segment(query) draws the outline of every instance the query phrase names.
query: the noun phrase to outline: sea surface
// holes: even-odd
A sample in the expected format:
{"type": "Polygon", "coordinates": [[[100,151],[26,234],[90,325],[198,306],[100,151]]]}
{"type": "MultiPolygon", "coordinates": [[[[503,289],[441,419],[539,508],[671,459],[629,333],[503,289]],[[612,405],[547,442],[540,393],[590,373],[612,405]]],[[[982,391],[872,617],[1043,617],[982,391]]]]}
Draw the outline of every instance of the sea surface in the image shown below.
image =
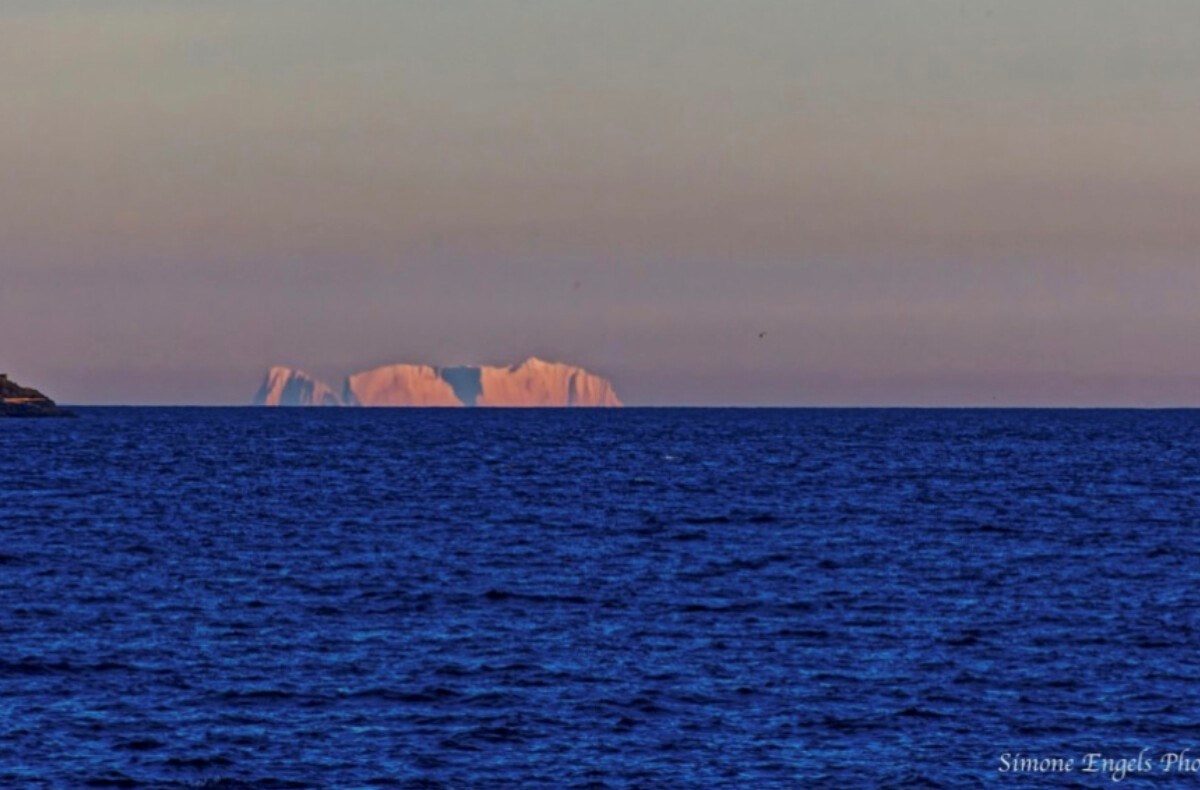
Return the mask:
{"type": "MultiPolygon", "coordinates": [[[[1112,774],[1080,771],[1084,755],[1152,759],[1187,748],[1200,757],[1200,412],[963,410],[294,410],[82,409],[78,420],[0,422],[0,787],[384,788],[1113,786],[1112,774]],[[1004,757],[1075,758],[1072,772],[1004,771],[1004,757]]],[[[1124,779],[1134,785],[1200,784],[1200,773],[1163,772],[1159,763],[1124,779]]]]}

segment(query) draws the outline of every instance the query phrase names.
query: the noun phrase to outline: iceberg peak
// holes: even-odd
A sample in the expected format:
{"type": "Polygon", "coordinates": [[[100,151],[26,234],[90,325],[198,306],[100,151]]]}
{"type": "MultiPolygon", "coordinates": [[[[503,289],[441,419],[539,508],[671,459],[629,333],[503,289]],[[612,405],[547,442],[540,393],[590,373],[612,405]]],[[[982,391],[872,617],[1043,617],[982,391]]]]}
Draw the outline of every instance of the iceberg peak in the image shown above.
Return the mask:
{"type": "Polygon", "coordinates": [[[260,387],[253,400],[253,405],[266,406],[339,406],[344,405],[343,399],[328,385],[306,372],[281,366],[273,366],[268,371],[260,387]]]}

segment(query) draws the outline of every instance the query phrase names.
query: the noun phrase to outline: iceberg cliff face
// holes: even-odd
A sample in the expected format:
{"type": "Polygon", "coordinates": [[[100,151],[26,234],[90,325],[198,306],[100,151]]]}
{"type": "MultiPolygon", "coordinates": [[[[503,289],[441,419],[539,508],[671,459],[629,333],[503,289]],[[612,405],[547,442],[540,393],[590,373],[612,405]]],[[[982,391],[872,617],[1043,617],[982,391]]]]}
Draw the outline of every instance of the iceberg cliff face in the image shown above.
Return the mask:
{"type": "Polygon", "coordinates": [[[344,392],[347,397],[364,406],[460,406],[464,403],[457,398],[450,384],[442,378],[437,367],[401,364],[381,367],[373,370],[352,375],[347,379],[344,392]]]}
{"type": "Polygon", "coordinates": [[[277,366],[270,369],[253,400],[253,405],[264,406],[344,406],[344,400],[326,384],[302,371],[277,366]]]}
{"type": "Polygon", "coordinates": [[[577,367],[531,358],[520,365],[505,368],[481,367],[481,391],[476,405],[506,407],[584,406],[601,407],[617,407],[622,405],[609,381],[577,367]]]}
{"type": "Polygon", "coordinates": [[[347,406],[394,407],[473,406],[496,407],[617,407],[622,405],[610,382],[579,367],[532,358],[521,364],[508,367],[479,366],[442,368],[408,364],[390,365],[351,375],[345,381],[340,394],[324,383],[301,371],[278,367],[270,369],[254,401],[257,406],[347,406]]]}

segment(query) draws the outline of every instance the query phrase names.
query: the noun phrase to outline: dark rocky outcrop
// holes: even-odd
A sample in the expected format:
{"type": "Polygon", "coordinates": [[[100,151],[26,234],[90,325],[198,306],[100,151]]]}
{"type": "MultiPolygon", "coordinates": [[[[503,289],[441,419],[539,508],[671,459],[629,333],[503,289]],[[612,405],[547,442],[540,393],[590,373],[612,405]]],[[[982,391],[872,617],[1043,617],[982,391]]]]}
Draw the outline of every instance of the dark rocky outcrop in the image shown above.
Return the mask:
{"type": "Polygon", "coordinates": [[[0,374],[0,417],[71,417],[76,415],[68,411],[60,408],[50,399],[37,390],[21,386],[9,380],[5,374],[0,374]]]}

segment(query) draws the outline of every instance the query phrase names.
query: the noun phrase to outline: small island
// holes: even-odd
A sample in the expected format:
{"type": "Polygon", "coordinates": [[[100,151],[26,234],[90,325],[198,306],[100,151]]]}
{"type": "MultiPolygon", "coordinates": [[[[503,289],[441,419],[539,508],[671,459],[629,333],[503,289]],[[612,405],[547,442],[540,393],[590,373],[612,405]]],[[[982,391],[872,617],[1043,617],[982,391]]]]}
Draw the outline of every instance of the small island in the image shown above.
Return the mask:
{"type": "Polygon", "coordinates": [[[59,407],[50,399],[37,390],[21,386],[9,380],[6,374],[0,374],[0,417],[75,417],[73,413],[59,407]]]}

